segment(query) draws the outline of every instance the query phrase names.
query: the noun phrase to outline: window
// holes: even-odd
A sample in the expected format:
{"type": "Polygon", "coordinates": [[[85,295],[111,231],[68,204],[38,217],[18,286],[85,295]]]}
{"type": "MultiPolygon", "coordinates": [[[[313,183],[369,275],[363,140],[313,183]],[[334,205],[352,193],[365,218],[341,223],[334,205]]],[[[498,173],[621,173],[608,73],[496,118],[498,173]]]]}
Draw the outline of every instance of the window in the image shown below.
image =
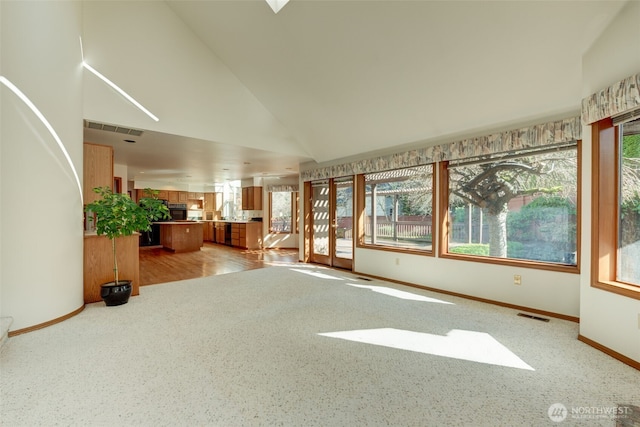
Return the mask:
{"type": "Polygon", "coordinates": [[[463,257],[470,260],[508,264],[527,264],[534,267],[577,272],[578,222],[578,151],[576,143],[567,146],[531,151],[516,152],[489,158],[446,164],[442,166],[443,224],[442,257],[463,257]]]}
{"type": "Polygon", "coordinates": [[[222,210],[221,208],[222,217],[226,219],[240,219],[242,216],[242,195],[241,180],[236,180],[225,182],[220,190],[216,187],[216,192],[223,192],[222,210]]]}
{"type": "Polygon", "coordinates": [[[637,120],[621,124],[620,128],[618,165],[620,172],[618,177],[619,183],[619,204],[618,239],[617,280],[640,286],[640,156],[640,119],[637,120]]]}
{"type": "Polygon", "coordinates": [[[610,118],[592,124],[593,153],[592,226],[592,286],[640,300],[640,273],[638,262],[640,255],[640,170],[640,118],[615,126],[610,118]]]}
{"type": "Polygon", "coordinates": [[[359,244],[363,246],[374,246],[392,250],[431,252],[433,245],[433,186],[434,182],[433,165],[425,165],[409,168],[366,174],[359,176],[359,183],[361,190],[358,191],[361,210],[365,213],[362,217],[359,244]]]}
{"type": "Polygon", "coordinates": [[[298,192],[282,191],[273,191],[269,193],[270,195],[270,201],[269,232],[274,233],[298,233],[298,192]]]}

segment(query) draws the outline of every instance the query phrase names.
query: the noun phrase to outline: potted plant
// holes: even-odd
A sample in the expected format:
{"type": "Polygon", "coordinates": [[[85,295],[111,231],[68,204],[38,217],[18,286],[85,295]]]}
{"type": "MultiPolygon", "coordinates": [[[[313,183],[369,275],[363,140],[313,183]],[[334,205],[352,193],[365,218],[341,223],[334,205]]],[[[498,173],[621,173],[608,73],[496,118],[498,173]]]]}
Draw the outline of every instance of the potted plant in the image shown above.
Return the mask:
{"type": "Polygon", "coordinates": [[[157,198],[157,192],[146,188],[144,192],[150,196],[141,198],[138,205],[126,194],[120,193],[113,193],[109,187],[97,187],[92,190],[103,197],[85,206],[86,215],[95,215],[96,234],[105,236],[111,240],[112,245],[114,281],[106,283],[101,285],[101,296],[107,306],[121,305],[127,303],[131,293],[131,280],[120,280],[116,252],[116,241],[117,237],[129,236],[137,232],[150,230],[153,222],[157,220],[169,218],[169,210],[162,200],[157,198]]]}

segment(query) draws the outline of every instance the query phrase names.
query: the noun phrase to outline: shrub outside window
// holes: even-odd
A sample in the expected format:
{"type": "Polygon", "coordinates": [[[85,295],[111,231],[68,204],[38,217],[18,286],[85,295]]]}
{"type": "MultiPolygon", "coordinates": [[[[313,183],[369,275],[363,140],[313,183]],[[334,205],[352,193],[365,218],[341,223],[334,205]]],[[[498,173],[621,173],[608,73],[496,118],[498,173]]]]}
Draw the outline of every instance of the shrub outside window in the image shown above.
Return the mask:
{"type": "Polygon", "coordinates": [[[553,148],[531,152],[510,153],[502,156],[446,165],[443,169],[443,205],[447,210],[443,214],[444,233],[442,255],[480,257],[484,260],[522,262],[545,263],[571,267],[577,273],[578,221],[578,148],[574,143],[569,146],[553,148]]]}
{"type": "Polygon", "coordinates": [[[400,249],[404,251],[413,251],[428,252],[432,251],[433,225],[433,164],[375,173],[364,174],[361,194],[363,198],[364,215],[361,227],[362,238],[360,240],[360,246],[377,246],[389,249],[400,249]]]}

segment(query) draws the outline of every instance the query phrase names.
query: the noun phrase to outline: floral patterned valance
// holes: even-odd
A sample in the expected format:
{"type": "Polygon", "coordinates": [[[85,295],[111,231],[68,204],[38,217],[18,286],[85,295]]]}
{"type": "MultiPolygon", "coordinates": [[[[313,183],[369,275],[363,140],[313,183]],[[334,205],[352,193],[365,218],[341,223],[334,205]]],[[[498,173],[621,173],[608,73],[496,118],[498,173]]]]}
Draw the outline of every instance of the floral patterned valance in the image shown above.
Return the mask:
{"type": "Polygon", "coordinates": [[[585,125],[622,113],[640,106],[640,73],[618,82],[582,100],[582,119],[585,125]]]}
{"type": "Polygon", "coordinates": [[[299,186],[296,184],[280,184],[278,185],[268,185],[267,187],[267,191],[270,192],[295,192],[299,191],[299,186]]]}
{"type": "Polygon", "coordinates": [[[475,138],[467,139],[451,143],[421,148],[385,156],[304,171],[299,174],[303,181],[307,181],[383,171],[427,164],[447,160],[457,160],[477,157],[490,154],[555,145],[581,139],[582,126],[580,116],[475,138]]]}

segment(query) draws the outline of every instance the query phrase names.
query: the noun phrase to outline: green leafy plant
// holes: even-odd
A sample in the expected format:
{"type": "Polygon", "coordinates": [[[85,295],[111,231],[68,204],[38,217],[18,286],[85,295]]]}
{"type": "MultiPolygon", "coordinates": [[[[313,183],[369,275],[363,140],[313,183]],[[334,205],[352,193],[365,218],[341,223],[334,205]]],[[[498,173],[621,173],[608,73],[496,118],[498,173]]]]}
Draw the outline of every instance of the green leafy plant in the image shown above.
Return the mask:
{"type": "Polygon", "coordinates": [[[153,222],[157,220],[169,218],[169,211],[162,201],[157,198],[157,192],[146,188],[144,193],[150,196],[141,198],[138,205],[126,194],[118,193],[113,193],[109,187],[97,187],[92,190],[101,196],[101,198],[85,206],[85,212],[96,215],[96,234],[105,236],[111,240],[114,266],[114,280],[117,285],[119,281],[116,253],[116,238],[120,237],[129,236],[137,232],[150,230],[153,222]]]}

